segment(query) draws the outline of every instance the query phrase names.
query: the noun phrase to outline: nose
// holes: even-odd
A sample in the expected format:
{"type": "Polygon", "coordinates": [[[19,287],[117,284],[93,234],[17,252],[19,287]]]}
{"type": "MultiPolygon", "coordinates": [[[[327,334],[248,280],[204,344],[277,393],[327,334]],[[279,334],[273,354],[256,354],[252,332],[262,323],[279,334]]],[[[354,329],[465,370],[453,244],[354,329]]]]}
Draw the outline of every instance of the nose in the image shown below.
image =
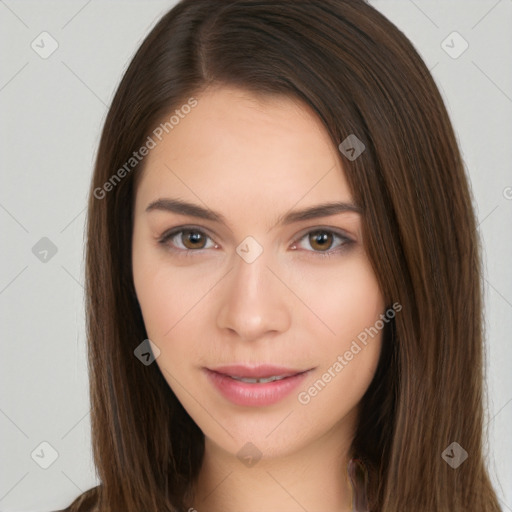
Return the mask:
{"type": "Polygon", "coordinates": [[[269,268],[269,262],[265,250],[256,260],[249,263],[236,254],[234,258],[234,267],[225,278],[222,290],[217,317],[217,327],[222,330],[227,330],[236,335],[241,341],[253,341],[287,331],[291,323],[290,305],[293,299],[291,293],[277,276],[278,272],[273,268],[269,268]]]}

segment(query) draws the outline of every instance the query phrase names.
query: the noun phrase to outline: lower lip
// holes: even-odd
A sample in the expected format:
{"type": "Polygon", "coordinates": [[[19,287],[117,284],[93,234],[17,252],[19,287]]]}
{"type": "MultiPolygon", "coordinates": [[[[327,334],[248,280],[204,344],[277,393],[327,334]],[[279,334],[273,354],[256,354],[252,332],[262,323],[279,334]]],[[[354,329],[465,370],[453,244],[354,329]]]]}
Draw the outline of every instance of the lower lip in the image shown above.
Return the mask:
{"type": "Polygon", "coordinates": [[[210,382],[220,391],[223,396],[236,405],[245,406],[265,406],[274,404],[278,402],[288,395],[302,383],[309,371],[305,372],[279,380],[266,383],[254,383],[254,384],[238,381],[226,375],[205,369],[210,382]]]}

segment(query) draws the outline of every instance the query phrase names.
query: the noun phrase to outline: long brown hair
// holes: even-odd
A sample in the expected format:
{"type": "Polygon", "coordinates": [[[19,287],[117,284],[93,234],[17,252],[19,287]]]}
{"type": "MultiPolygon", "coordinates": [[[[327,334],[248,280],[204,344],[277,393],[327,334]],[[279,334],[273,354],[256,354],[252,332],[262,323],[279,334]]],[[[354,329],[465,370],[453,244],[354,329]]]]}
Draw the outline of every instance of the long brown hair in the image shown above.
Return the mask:
{"type": "Polygon", "coordinates": [[[137,51],[120,84],[105,121],[91,185],[87,224],[86,287],[93,455],[101,484],[80,496],[68,509],[72,511],[99,510],[107,512],[187,511],[186,495],[201,466],[205,437],[175,397],[156,364],[145,366],[134,356],[134,349],[147,337],[132,278],[131,245],[136,175],[142,173],[144,159],[128,171],[125,165],[167,115],[212,84],[236,85],[256,94],[279,94],[296,97],[314,109],[336,146],[353,133],[367,149],[355,161],[340,154],[355,201],[362,206],[366,249],[387,302],[400,302],[402,310],[389,325],[377,373],[363,400],[352,451],[368,469],[368,495],[371,512],[433,511],[496,512],[500,509],[486,470],[483,449],[483,333],[480,248],[467,178],[450,119],[431,74],[409,40],[387,19],[363,0],[182,0],[160,20],[137,51]],[[455,441],[468,453],[468,459],[455,469],[441,455],[455,441]]]}

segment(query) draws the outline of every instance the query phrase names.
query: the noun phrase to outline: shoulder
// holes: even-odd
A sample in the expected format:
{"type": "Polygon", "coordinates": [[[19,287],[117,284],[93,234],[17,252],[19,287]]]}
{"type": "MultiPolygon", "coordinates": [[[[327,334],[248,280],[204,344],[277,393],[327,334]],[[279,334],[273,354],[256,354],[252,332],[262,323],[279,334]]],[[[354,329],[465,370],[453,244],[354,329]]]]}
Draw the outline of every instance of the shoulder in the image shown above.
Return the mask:
{"type": "Polygon", "coordinates": [[[63,509],[52,511],[50,512],[99,512],[98,506],[100,491],[101,486],[97,486],[86,491],[80,495],[71,503],[65,508],[63,509]]]}

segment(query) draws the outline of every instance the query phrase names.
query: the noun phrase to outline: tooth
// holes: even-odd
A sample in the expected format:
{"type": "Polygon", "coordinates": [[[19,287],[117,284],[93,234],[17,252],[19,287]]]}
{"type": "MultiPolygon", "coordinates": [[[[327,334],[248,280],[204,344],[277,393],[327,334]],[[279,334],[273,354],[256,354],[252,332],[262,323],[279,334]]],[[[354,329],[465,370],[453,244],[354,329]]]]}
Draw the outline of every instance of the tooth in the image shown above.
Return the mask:
{"type": "Polygon", "coordinates": [[[280,380],[286,378],[285,376],[273,376],[266,378],[247,378],[243,377],[231,376],[231,378],[232,378],[239,381],[249,383],[264,383],[271,382],[276,380],[280,380]]]}

